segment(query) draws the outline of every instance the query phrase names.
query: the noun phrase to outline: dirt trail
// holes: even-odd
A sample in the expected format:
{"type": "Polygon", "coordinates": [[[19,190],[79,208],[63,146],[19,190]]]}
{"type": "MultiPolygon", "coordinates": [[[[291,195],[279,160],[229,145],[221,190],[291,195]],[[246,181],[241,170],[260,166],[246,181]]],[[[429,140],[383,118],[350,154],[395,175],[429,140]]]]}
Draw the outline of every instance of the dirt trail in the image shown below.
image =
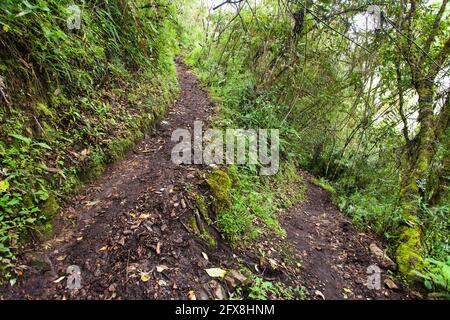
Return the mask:
{"type": "MultiPolygon", "coordinates": [[[[213,267],[238,268],[236,257],[227,245],[219,242],[219,248],[212,249],[188,230],[186,220],[193,210],[193,204],[184,186],[203,184],[202,168],[174,165],[171,160],[171,151],[174,145],[171,141],[171,133],[178,128],[191,128],[195,120],[207,120],[213,109],[213,105],[206,92],[202,90],[195,76],[189,72],[185,66],[179,65],[178,70],[181,93],[169,111],[165,120],[123,160],[111,166],[101,178],[66,204],[56,224],[56,237],[49,242],[38,246],[24,253],[22,259],[27,268],[15,287],[0,288],[0,299],[187,299],[187,293],[193,289],[198,299],[224,298],[226,286],[210,278],[203,269],[213,267]],[[82,290],[66,290],[67,267],[77,265],[81,270],[82,290]]],[[[377,292],[370,291],[363,284],[366,268],[376,262],[368,252],[369,243],[377,240],[370,236],[358,234],[329,201],[329,196],[324,190],[309,184],[308,201],[292,208],[282,215],[282,222],[288,233],[288,243],[303,262],[299,277],[309,292],[308,298],[319,299],[314,290],[320,290],[327,299],[342,299],[344,292],[352,299],[383,298],[401,298],[399,294],[390,290],[377,292]],[[346,293],[344,288],[353,290],[346,293]]],[[[259,259],[253,256],[253,261],[257,264],[259,259]]]]}
{"type": "Polygon", "coordinates": [[[374,244],[379,248],[384,248],[380,239],[368,233],[361,233],[356,230],[349,219],[340,212],[332,202],[330,193],[310,182],[311,178],[305,175],[308,185],[306,201],[288,210],[282,216],[282,224],[288,234],[287,240],[293,245],[298,256],[302,261],[301,275],[300,279],[304,286],[308,288],[311,298],[320,299],[358,299],[362,300],[369,299],[408,299],[407,294],[396,284],[400,288],[393,290],[387,288],[384,284],[386,277],[386,270],[382,270],[384,262],[373,255],[369,247],[374,244]],[[367,269],[371,266],[378,266],[381,270],[381,280],[382,290],[370,290],[366,285],[368,276],[367,269]]]}
{"type": "Polygon", "coordinates": [[[188,232],[182,220],[192,209],[183,186],[197,183],[197,172],[192,168],[177,166],[171,162],[171,151],[174,145],[171,141],[172,132],[178,128],[189,129],[196,120],[207,120],[213,106],[206,92],[202,90],[195,76],[189,72],[185,66],[178,65],[178,74],[181,91],[180,95],[168,112],[167,116],[149,136],[134,149],[124,160],[112,165],[102,177],[66,205],[57,224],[58,237],[36,249],[39,253],[25,253],[23,259],[30,267],[14,289],[4,288],[0,292],[0,297],[26,299],[59,299],[63,298],[82,299],[183,299],[190,290],[200,291],[205,297],[211,295],[203,286],[211,280],[203,269],[209,265],[217,265],[221,262],[226,262],[226,254],[229,250],[210,251],[204,243],[188,232]],[[70,291],[66,289],[66,278],[59,283],[53,282],[67,273],[67,267],[73,265],[80,266],[82,279],[82,290],[70,291]],[[204,260],[202,252],[208,253],[209,261],[204,260]]]}

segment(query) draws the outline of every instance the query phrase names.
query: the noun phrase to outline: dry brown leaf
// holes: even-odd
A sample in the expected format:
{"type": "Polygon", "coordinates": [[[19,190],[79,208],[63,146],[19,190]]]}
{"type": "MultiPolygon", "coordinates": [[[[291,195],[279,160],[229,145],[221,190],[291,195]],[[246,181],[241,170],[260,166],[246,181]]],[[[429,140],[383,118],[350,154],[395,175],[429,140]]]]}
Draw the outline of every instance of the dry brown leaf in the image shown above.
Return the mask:
{"type": "Polygon", "coordinates": [[[189,300],[197,300],[195,293],[192,289],[191,291],[188,292],[187,296],[189,300]]]}

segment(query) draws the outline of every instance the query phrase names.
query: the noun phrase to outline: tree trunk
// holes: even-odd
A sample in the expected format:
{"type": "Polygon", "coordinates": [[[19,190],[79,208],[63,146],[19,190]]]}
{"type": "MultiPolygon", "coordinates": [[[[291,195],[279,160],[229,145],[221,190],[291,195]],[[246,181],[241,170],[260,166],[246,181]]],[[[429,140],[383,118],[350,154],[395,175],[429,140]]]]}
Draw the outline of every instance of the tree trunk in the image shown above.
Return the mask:
{"type": "Polygon", "coordinates": [[[420,200],[423,199],[423,188],[426,184],[428,176],[430,164],[433,157],[434,130],[433,125],[434,121],[433,106],[433,87],[427,84],[421,84],[417,89],[419,96],[419,118],[420,130],[415,140],[407,148],[403,168],[400,199],[402,208],[402,214],[405,222],[399,231],[399,243],[396,254],[398,266],[400,273],[408,277],[414,277],[414,271],[421,271],[424,266],[423,254],[424,256],[423,233],[419,223],[418,214],[420,210],[420,200]]]}

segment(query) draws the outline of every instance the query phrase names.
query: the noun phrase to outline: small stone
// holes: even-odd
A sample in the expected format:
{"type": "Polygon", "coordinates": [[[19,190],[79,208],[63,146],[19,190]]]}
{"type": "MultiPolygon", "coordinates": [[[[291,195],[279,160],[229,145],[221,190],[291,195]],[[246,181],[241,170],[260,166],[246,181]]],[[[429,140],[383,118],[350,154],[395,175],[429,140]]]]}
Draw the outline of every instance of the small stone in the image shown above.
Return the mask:
{"type": "Polygon", "coordinates": [[[49,258],[45,254],[37,252],[30,252],[25,254],[25,259],[27,263],[27,264],[39,270],[46,271],[53,270],[53,265],[49,258]]]}
{"type": "Polygon", "coordinates": [[[383,250],[378,247],[375,243],[372,243],[370,246],[370,250],[373,255],[383,264],[383,267],[388,267],[386,268],[394,267],[396,264],[385,254],[383,250]]]}
{"type": "Polygon", "coordinates": [[[410,294],[413,299],[423,300],[424,298],[422,294],[416,291],[411,291],[410,294]]]}
{"type": "Polygon", "coordinates": [[[390,279],[386,279],[384,283],[386,287],[392,290],[398,290],[398,286],[397,285],[394,281],[390,279]]]}
{"type": "Polygon", "coordinates": [[[242,285],[247,282],[247,278],[236,270],[233,270],[229,271],[224,279],[230,290],[233,290],[238,287],[242,285]]]}

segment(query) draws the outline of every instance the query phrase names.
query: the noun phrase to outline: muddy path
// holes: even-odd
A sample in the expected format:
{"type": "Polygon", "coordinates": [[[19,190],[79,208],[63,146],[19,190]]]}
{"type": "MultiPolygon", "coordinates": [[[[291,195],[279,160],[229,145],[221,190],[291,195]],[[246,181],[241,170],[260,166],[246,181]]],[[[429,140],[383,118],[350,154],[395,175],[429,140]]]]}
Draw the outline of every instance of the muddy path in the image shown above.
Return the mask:
{"type": "MultiPolygon", "coordinates": [[[[260,259],[252,253],[249,246],[234,251],[220,240],[216,249],[210,247],[191,232],[187,222],[194,210],[195,204],[187,187],[204,184],[204,168],[174,165],[171,160],[171,151],[175,143],[171,142],[172,131],[179,128],[192,129],[195,120],[208,121],[215,107],[194,75],[181,63],[178,67],[178,75],[181,91],[177,100],[168,111],[166,118],[124,159],[109,167],[102,177],[66,203],[56,223],[55,236],[51,241],[31,247],[21,255],[23,274],[15,286],[0,288],[0,299],[188,299],[194,293],[197,299],[222,299],[227,297],[227,284],[213,279],[205,272],[206,268],[238,269],[242,261],[257,270],[260,259]],[[81,273],[81,290],[71,290],[67,288],[68,267],[77,266],[81,273]]],[[[305,286],[309,299],[400,299],[408,296],[396,290],[386,289],[378,291],[369,290],[364,284],[367,266],[378,263],[368,250],[371,243],[381,244],[374,236],[359,234],[331,203],[329,193],[310,183],[306,201],[280,214],[281,221],[288,234],[288,238],[272,245],[289,246],[297,260],[301,262],[301,268],[288,273],[278,270],[271,278],[262,272],[261,277],[305,286]]]]}
{"type": "Polygon", "coordinates": [[[408,294],[403,290],[398,282],[387,277],[387,272],[391,266],[390,261],[374,254],[370,248],[374,246],[382,251],[383,243],[379,238],[369,233],[358,232],[347,217],[340,212],[333,203],[330,193],[311,182],[311,177],[307,174],[303,174],[308,186],[305,201],[289,209],[282,214],[281,221],[288,235],[287,240],[295,249],[298,260],[302,261],[302,267],[300,273],[300,281],[308,290],[311,299],[339,300],[344,299],[360,300],[373,299],[409,299],[408,294]],[[367,288],[368,272],[369,267],[379,268],[381,272],[381,290],[367,288]]]}
{"type": "MultiPolygon", "coordinates": [[[[207,245],[189,232],[183,219],[192,211],[192,205],[184,186],[197,183],[199,173],[193,168],[177,166],[171,162],[171,151],[175,143],[171,142],[172,131],[179,128],[190,129],[196,120],[206,121],[211,113],[213,105],[193,74],[183,65],[178,65],[178,75],[181,91],[177,100],[170,109],[166,117],[145,140],[138,144],[126,159],[111,166],[101,178],[67,203],[56,224],[57,236],[49,242],[22,254],[23,263],[27,266],[21,279],[14,288],[2,288],[0,294],[3,298],[16,299],[186,299],[188,291],[194,290],[202,298],[214,298],[207,285],[211,280],[203,268],[226,264],[231,255],[229,248],[211,251],[207,245]],[[80,267],[82,290],[66,290],[67,278],[62,279],[67,273],[67,268],[72,265],[80,267]],[[203,252],[209,257],[206,261],[203,252]]],[[[212,283],[212,290],[217,290],[216,283],[212,283]]]]}

